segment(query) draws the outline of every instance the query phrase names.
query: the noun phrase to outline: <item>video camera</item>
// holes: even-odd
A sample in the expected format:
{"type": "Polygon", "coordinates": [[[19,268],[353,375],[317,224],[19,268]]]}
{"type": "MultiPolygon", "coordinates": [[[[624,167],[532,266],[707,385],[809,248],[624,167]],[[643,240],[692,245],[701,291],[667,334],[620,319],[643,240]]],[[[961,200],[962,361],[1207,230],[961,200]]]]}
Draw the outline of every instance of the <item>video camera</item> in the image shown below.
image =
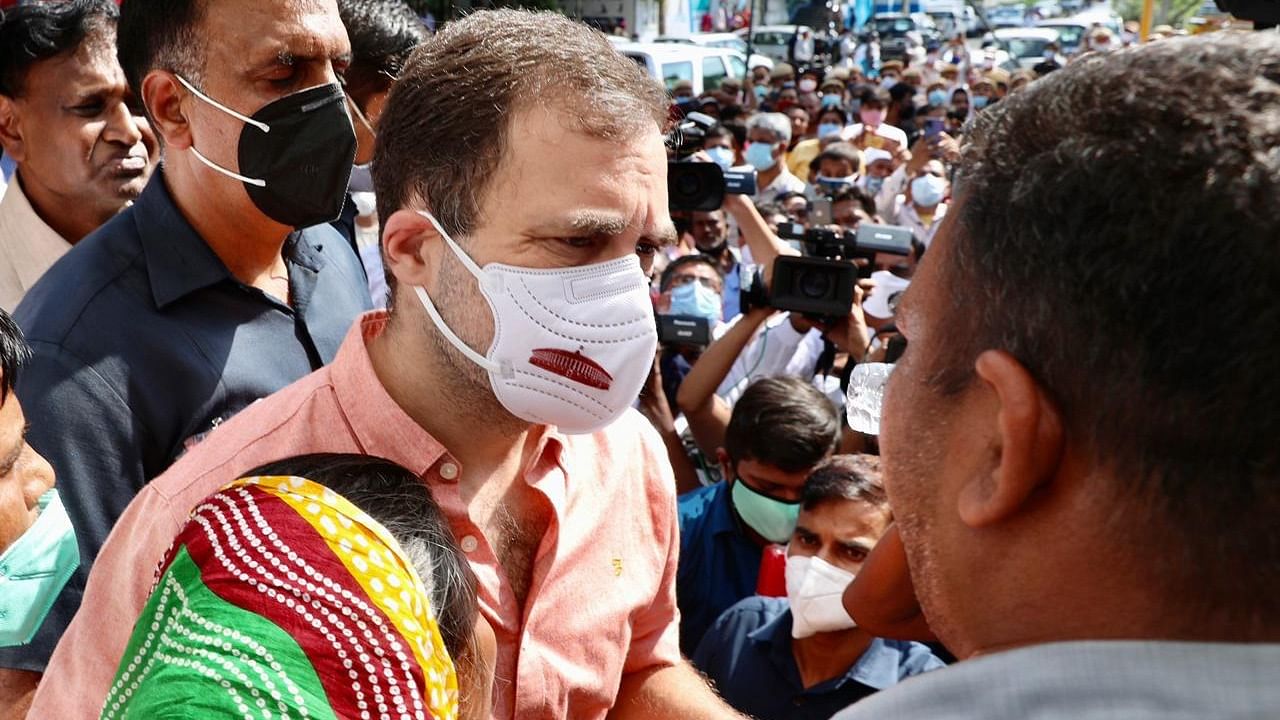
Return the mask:
{"type": "Polygon", "coordinates": [[[704,317],[661,314],[657,316],[659,342],[664,346],[671,345],[680,346],[697,349],[704,349],[711,344],[713,338],[712,334],[713,326],[712,321],[704,317]]]}
{"type": "Polygon", "coordinates": [[[676,152],[677,161],[669,163],[668,178],[669,206],[671,210],[698,211],[713,211],[721,208],[725,193],[753,195],[757,192],[756,175],[754,170],[743,172],[722,170],[719,165],[712,163],[689,162],[688,158],[695,153],[702,150],[707,131],[716,125],[716,119],[698,112],[690,112],[667,136],[667,146],[676,152]]]}
{"type": "Polygon", "coordinates": [[[877,252],[907,257],[911,252],[913,232],[905,227],[861,223],[856,232],[839,233],[825,228],[806,229],[800,223],[781,223],[777,233],[781,238],[801,241],[806,256],[779,256],[774,262],[771,281],[766,288],[760,266],[743,267],[741,279],[741,306],[743,313],[760,306],[795,312],[819,319],[835,320],[847,316],[853,304],[856,285],[860,277],[869,277],[877,252]],[[866,268],[860,269],[853,261],[859,257],[869,260],[866,268]]]}

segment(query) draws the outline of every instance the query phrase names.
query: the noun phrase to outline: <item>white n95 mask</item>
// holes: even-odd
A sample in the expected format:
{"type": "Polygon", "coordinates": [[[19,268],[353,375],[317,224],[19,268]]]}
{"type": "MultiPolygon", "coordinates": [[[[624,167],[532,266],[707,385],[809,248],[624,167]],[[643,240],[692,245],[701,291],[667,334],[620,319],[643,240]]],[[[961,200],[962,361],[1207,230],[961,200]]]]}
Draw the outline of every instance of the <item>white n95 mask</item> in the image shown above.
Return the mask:
{"type": "Polygon", "coordinates": [[[843,605],[843,592],[854,579],[856,575],[837,567],[816,556],[792,556],[787,559],[785,575],[787,594],[793,618],[792,637],[798,640],[818,633],[838,631],[854,628],[856,624],[843,605]]]}
{"type": "Polygon", "coordinates": [[[635,254],[589,266],[537,270],[491,262],[482,269],[449,235],[430,213],[420,211],[476,280],[494,318],[494,339],[483,357],[465,343],[448,327],[422,286],[413,288],[429,316],[444,337],[462,354],[488,372],[495,397],[512,415],[533,423],[551,425],[571,435],[597,431],[617,419],[633,404],[651,370],[657,345],[656,323],[646,278],[635,254]]]}

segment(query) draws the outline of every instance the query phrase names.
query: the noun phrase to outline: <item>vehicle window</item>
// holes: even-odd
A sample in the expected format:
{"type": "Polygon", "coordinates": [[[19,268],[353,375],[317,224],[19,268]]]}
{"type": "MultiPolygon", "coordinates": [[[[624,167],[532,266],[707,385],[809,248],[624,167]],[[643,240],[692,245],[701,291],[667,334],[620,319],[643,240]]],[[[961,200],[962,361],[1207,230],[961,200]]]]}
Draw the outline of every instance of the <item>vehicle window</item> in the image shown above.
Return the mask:
{"type": "Polygon", "coordinates": [[[888,34],[901,35],[914,30],[915,28],[914,22],[908,18],[886,18],[875,21],[877,32],[882,35],[888,34]]]}
{"type": "Polygon", "coordinates": [[[763,32],[756,35],[755,44],[760,45],[770,45],[775,46],[788,44],[791,36],[773,32],[763,32]]]}
{"type": "Polygon", "coordinates": [[[719,40],[709,44],[712,47],[727,49],[745,53],[747,46],[745,41],[739,38],[728,38],[730,39],[719,40]]]}
{"type": "Polygon", "coordinates": [[[1045,48],[1047,44],[1044,40],[1031,38],[1012,38],[1007,41],[1008,51],[1012,56],[1020,58],[1035,57],[1042,56],[1045,48]]]}
{"type": "Polygon", "coordinates": [[[735,55],[728,56],[729,71],[731,77],[740,79],[745,77],[747,73],[747,69],[746,62],[741,58],[735,55]]]}
{"type": "Polygon", "coordinates": [[[1054,28],[1059,32],[1060,41],[1063,45],[1075,47],[1079,45],[1083,32],[1082,28],[1074,26],[1063,26],[1054,28]]]}
{"type": "Polygon", "coordinates": [[[724,63],[719,57],[705,57],[702,62],[703,84],[703,91],[705,92],[717,89],[724,80],[726,75],[724,63]]]}
{"type": "Polygon", "coordinates": [[[668,91],[673,90],[676,83],[682,80],[693,81],[693,66],[691,61],[682,61],[680,62],[670,62],[662,64],[663,81],[668,91]]]}

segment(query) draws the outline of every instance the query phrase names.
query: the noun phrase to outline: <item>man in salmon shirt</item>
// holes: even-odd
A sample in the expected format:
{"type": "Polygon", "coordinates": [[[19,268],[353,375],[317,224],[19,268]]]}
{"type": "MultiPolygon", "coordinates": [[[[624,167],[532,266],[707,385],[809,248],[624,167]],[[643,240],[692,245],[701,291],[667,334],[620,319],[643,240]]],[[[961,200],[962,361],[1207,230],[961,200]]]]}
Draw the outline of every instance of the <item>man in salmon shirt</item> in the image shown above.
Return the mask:
{"type": "Polygon", "coordinates": [[[333,364],[239,414],[147,486],[127,510],[99,555],[79,614],[59,645],[34,704],[35,717],[96,716],[151,581],[154,568],[195,502],[259,463],[307,452],[356,452],[385,457],[415,471],[431,489],[476,573],[481,611],[498,638],[493,714],[495,718],[738,718],[680,656],[674,584],[679,550],[673,478],[660,437],[631,406],[651,370],[657,333],[645,274],[654,254],[676,234],[668,213],[663,90],[599,35],[558,15],[494,10],[454,22],[414,53],[394,87],[380,121],[373,173],[392,297],[391,312],[366,315],[346,339],[333,364]]]}

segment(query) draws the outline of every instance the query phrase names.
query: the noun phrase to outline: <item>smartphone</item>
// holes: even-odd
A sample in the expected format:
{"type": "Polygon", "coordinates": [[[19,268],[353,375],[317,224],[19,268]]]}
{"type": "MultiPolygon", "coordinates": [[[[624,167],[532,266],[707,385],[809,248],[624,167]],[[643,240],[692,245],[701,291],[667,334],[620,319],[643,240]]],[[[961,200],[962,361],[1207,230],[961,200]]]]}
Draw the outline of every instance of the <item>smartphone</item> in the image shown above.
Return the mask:
{"type": "Polygon", "coordinates": [[[832,201],[828,198],[818,198],[813,201],[809,216],[811,225],[817,227],[832,225],[832,201]]]}
{"type": "Polygon", "coordinates": [[[929,118],[925,120],[924,133],[927,140],[932,144],[945,129],[945,119],[929,118]]]}

